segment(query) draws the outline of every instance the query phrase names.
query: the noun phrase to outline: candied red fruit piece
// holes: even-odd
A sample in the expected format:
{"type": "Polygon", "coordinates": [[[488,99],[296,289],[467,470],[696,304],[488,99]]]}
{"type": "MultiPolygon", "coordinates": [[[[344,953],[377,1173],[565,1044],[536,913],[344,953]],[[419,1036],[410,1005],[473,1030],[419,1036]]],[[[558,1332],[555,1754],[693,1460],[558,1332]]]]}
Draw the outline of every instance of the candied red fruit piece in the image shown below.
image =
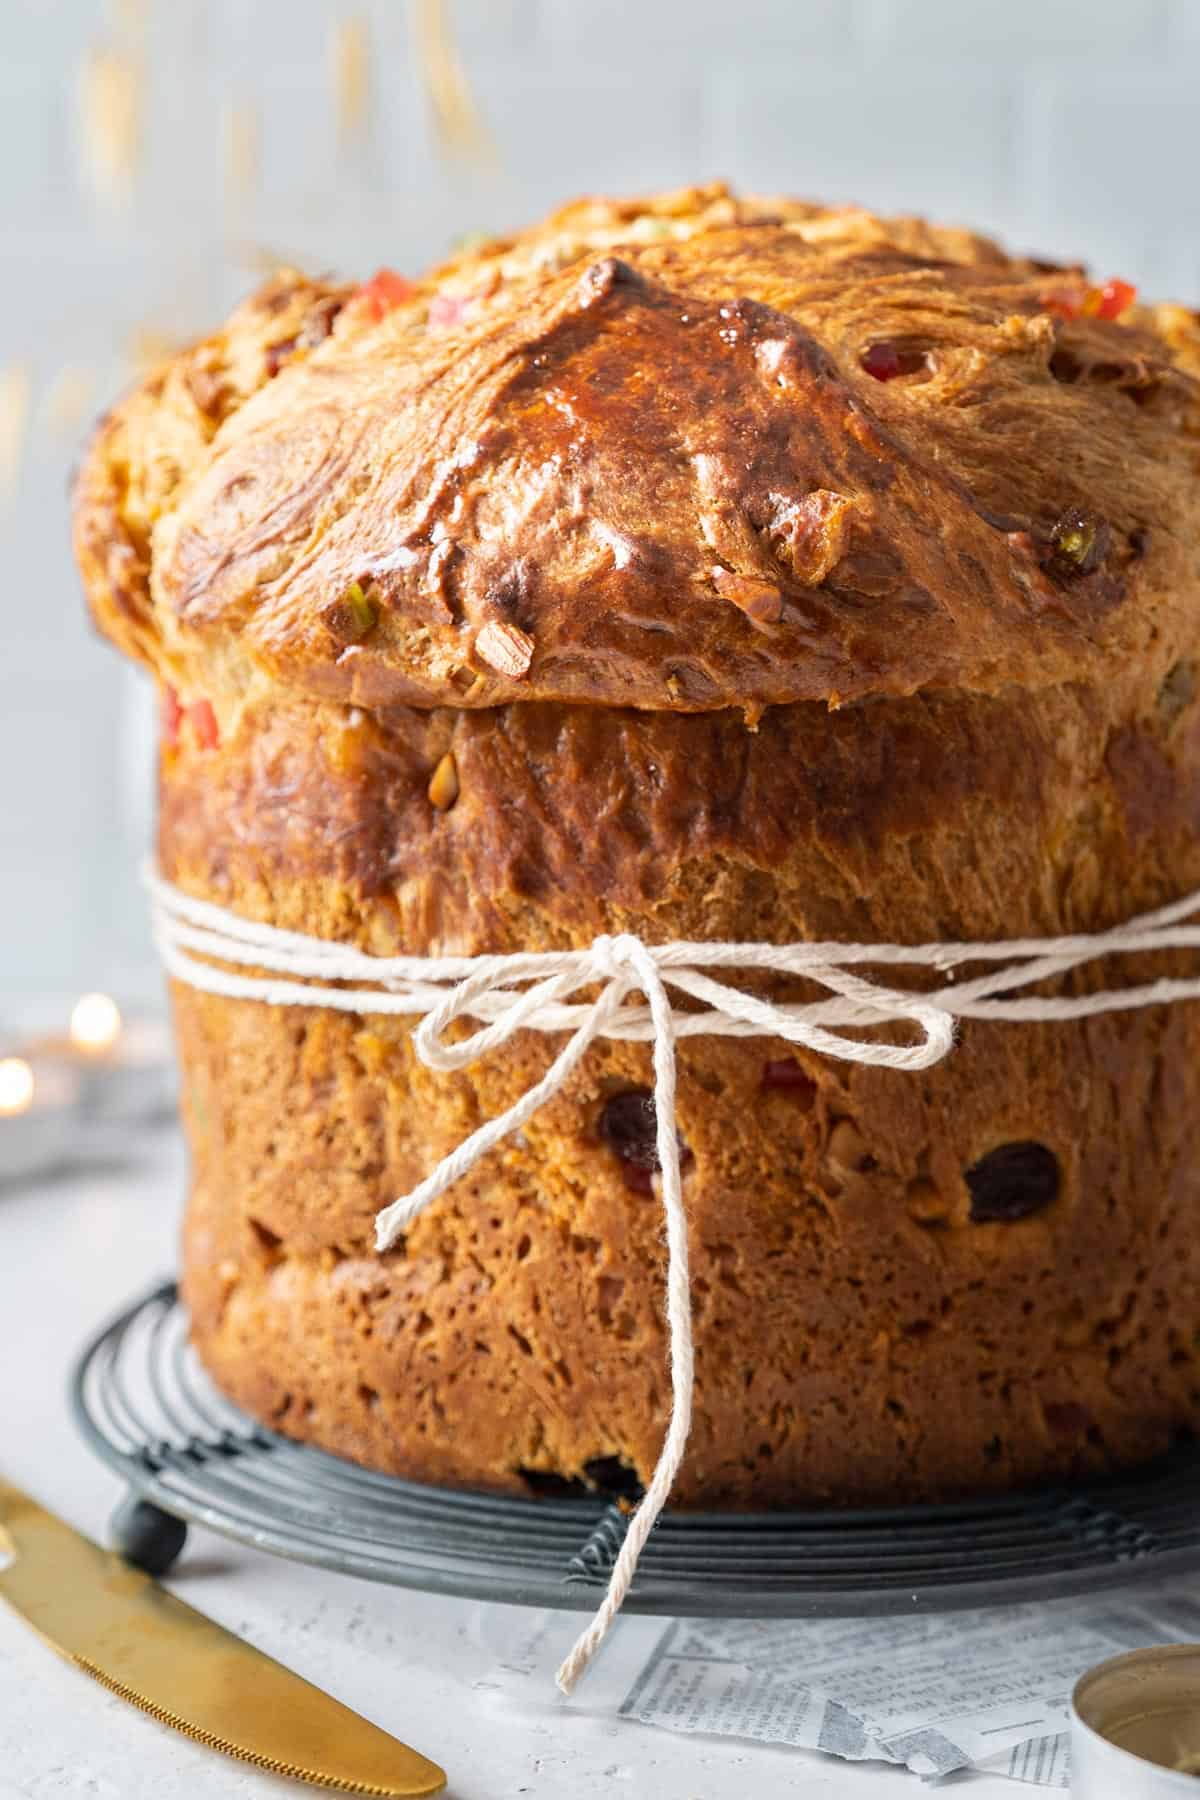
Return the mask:
{"type": "Polygon", "coordinates": [[[786,1093],[803,1105],[811,1105],[816,1095],[816,1085],[803,1068],[793,1057],[764,1062],[760,1076],[760,1086],[764,1091],[786,1093]]]}
{"type": "Polygon", "coordinates": [[[860,356],[860,365],[864,371],[878,381],[885,382],[901,377],[914,375],[927,367],[926,353],[922,350],[888,341],[881,341],[869,346],[860,356]]]}
{"type": "Polygon", "coordinates": [[[887,381],[895,378],[901,374],[900,359],[895,346],[888,343],[879,343],[871,346],[862,354],[861,365],[865,372],[880,381],[887,381]]]}
{"type": "Polygon", "coordinates": [[[187,709],[187,715],[192,725],[198,744],[205,749],[215,749],[219,742],[219,731],[215,713],[209,700],[201,699],[191,704],[187,709]]]}
{"type": "Polygon", "coordinates": [[[433,296],[430,302],[428,312],[428,325],[436,329],[448,329],[460,323],[465,315],[467,304],[467,297],[438,293],[433,296]]]}
{"type": "Polygon", "coordinates": [[[1079,287],[1048,290],[1042,296],[1042,308],[1047,312],[1065,319],[1076,319],[1081,315],[1084,290],[1079,287]]]}
{"type": "Polygon", "coordinates": [[[1085,286],[1081,283],[1048,290],[1042,297],[1043,309],[1067,320],[1090,317],[1111,321],[1120,317],[1136,300],[1137,290],[1134,285],[1118,278],[1113,278],[1101,285],[1085,286]]]}
{"type": "Polygon", "coordinates": [[[395,271],[387,268],[381,268],[371,279],[360,287],[356,296],[370,315],[378,322],[385,314],[408,299],[415,291],[413,283],[395,271]]]}
{"type": "Polygon", "coordinates": [[[1135,302],[1137,291],[1136,286],[1114,277],[1101,286],[1089,289],[1083,303],[1084,316],[1093,316],[1106,320],[1115,320],[1135,302]]]}

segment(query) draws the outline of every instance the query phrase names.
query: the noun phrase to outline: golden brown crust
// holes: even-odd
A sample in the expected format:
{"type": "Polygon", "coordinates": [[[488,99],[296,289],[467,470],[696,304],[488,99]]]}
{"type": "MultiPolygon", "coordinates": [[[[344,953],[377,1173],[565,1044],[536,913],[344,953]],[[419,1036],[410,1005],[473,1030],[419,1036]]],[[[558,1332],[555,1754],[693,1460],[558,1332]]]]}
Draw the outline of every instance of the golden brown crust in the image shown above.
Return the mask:
{"type": "MultiPolygon", "coordinates": [[[[360,300],[345,307],[332,334],[203,434],[178,367],[118,410],[85,471],[77,513],[82,558],[101,622],[151,658],[218,668],[243,683],[254,668],[295,689],[356,704],[483,707],[514,698],[579,700],[673,711],[853,698],[949,685],[993,692],[1007,681],[1057,683],[1179,632],[1185,544],[1196,532],[1197,387],[1172,334],[1145,308],[1110,321],[1049,311],[1064,279],[965,234],[789,203],[738,203],[716,190],[632,208],[592,202],[441,270],[381,320],[360,300]],[[134,576],[112,569],[116,493],[154,538],[149,602],[136,528],[134,576]],[[1096,556],[1076,569],[1055,556],[1055,525],[1080,508],[1100,531],[1096,556]],[[330,629],[328,611],[355,582],[367,592],[374,621],[354,642],[330,629]],[[905,373],[874,380],[861,358],[880,343],[903,350],[905,373]],[[113,620],[131,586],[137,632],[113,620]],[[152,478],[165,456],[179,474],[167,485],[152,478]]],[[[252,307],[221,339],[231,356],[259,327],[252,307]]]]}
{"type": "Polygon", "coordinates": [[[324,340],[352,288],[312,280],[293,271],[281,271],[238,308],[221,331],[163,363],[100,420],[75,487],[75,551],[96,623],[121,649],[164,673],[169,669],[150,591],[151,543],[156,525],[169,514],[181,490],[204,464],[220,427],[247,399],[286,365],[324,340]]]}
{"type": "MultiPolygon", "coordinates": [[[[485,714],[411,712],[352,726],[336,708],[246,711],[235,740],[208,755],[186,741],[164,761],[163,862],[176,881],[254,916],[386,950],[545,947],[629,927],[647,936],[857,936],[887,940],[1094,928],[1200,881],[1200,706],[1144,684],[1123,713],[1088,692],[885,701],[828,716],[818,705],[776,710],[752,733],[737,714],[684,716],[531,705],[485,714]],[[460,791],[445,811],[426,791],[446,754],[454,756],[460,791]]],[[[824,1062],[772,1042],[689,1040],[681,1047],[679,1102],[699,1339],[697,1425],[679,1496],[693,1503],[874,1499],[1007,1485],[1148,1456],[1200,1417],[1196,1354],[1200,1014],[1179,1007],[1055,1027],[967,1026],[951,1059],[920,1077],[824,1062]],[[1026,1217],[975,1219],[966,1174],[993,1150],[1037,1144],[1060,1172],[1057,1195],[1026,1217]]],[[[605,1482],[653,1467],[667,1404],[659,1204],[603,1136],[605,1105],[651,1083],[646,1047],[601,1044],[561,1096],[412,1228],[401,1251],[374,1257],[372,1215],[543,1073],[552,1046],[534,1036],[452,1078],[422,1068],[403,1022],[238,1004],[176,992],[196,1181],[186,1240],[186,1287],[200,1353],[231,1395],[290,1434],[403,1474],[520,1490],[547,1476],[605,1482]]]]}
{"type": "MultiPolygon", "coordinates": [[[[159,856],[172,880],[250,917],[387,953],[506,951],[586,944],[600,931],[718,939],[915,941],[1097,930],[1200,884],[1197,319],[1177,306],[1082,316],[1083,273],[1017,261],[971,234],[789,201],[741,201],[717,187],[629,205],[589,200],[443,266],[379,320],[369,296],[287,278],[123,403],[102,428],[78,488],[76,543],[100,625],[167,682],[159,856]]],[[[967,1025],[951,1058],[920,1076],[821,1061],[774,1043],[689,1038],[680,1050],[679,1104],[699,1346],[696,1426],[678,1494],[693,1503],[893,1498],[992,1487],[1137,1459],[1199,1424],[1200,1009],[1179,1006],[1058,1025],[967,1025]]],[[[559,1096],[377,1258],[372,1216],[541,1075],[554,1046],[536,1034],[452,1077],[419,1064],[404,1021],[255,1006],[179,989],[175,1001],[194,1173],[183,1269],[198,1350],[229,1394],[291,1434],[406,1475],[517,1488],[551,1477],[605,1483],[649,1474],[667,1409],[661,1225],[645,1138],[646,1046],[601,1043],[559,1096]]],[[[1120,983],[1126,967],[1075,978],[1120,983]]]]}
{"type": "Polygon", "coordinates": [[[215,751],[200,750],[188,734],[164,753],[159,850],[168,876],[255,917],[387,953],[464,954],[558,947],[631,927],[658,941],[669,939],[929,941],[1100,929],[1200,879],[1200,722],[1190,664],[1158,691],[1140,670],[1134,697],[1069,688],[1034,696],[928,696],[848,707],[831,716],[817,704],[772,710],[750,731],[738,711],[688,716],[536,704],[481,712],[398,710],[380,717],[267,696],[242,709],[215,751]],[[454,757],[455,801],[444,811],[428,791],[446,755],[454,757]]]}

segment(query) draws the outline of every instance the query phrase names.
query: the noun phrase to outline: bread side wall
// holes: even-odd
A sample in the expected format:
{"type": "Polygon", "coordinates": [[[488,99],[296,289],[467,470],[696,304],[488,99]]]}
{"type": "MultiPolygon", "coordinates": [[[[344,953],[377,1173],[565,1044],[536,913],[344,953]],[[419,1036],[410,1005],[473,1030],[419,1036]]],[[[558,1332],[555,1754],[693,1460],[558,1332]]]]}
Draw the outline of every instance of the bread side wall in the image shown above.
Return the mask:
{"type": "MultiPolygon", "coordinates": [[[[584,943],[602,929],[665,937],[934,939],[1095,929],[1200,883],[1200,732],[1186,671],[1161,688],[879,702],[830,714],[818,706],[775,709],[751,732],[738,714],[676,716],[548,706],[371,717],[296,705],[244,706],[220,748],[204,752],[187,735],[164,756],[161,854],[181,886],[262,919],[384,950],[504,950],[584,943]],[[458,795],[445,810],[429,798],[430,782],[449,754],[458,795]]],[[[696,1504],[864,1499],[998,1486],[1154,1453],[1200,1414],[1196,1369],[1200,1015],[1180,1006],[1057,1026],[967,1025],[948,1061],[919,1076],[831,1063],[771,1042],[692,1039],[680,1048],[679,1127],[685,1146],[698,1348],[696,1425],[679,1496],[696,1504]]],[[[650,1473],[668,1406],[660,1205],[612,1102],[652,1085],[645,1047],[601,1044],[562,1094],[380,1258],[370,1249],[372,1215],[543,1072],[552,1045],[538,1036],[460,1075],[431,1074],[416,1061],[403,1022],[226,1001],[178,988],[175,1000],[195,1182],[186,1229],[185,1280],[200,1354],[232,1396],[283,1431],[406,1475],[519,1489],[555,1477],[615,1484],[650,1473]]]]}

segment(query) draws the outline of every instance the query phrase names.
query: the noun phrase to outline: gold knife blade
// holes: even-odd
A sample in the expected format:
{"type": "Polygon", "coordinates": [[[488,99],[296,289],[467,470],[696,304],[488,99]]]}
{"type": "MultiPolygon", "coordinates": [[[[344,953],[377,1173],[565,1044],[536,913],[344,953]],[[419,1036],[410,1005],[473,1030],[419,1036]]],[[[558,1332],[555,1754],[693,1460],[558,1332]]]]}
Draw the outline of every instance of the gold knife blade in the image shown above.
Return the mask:
{"type": "Polygon", "coordinates": [[[55,1650],[98,1681],[160,1721],[201,1742],[270,1771],[326,1787],[392,1800],[435,1794],[446,1785],[442,1769],[161,1587],[156,1581],[78,1533],[17,1488],[0,1479],[0,1594],[55,1650]]]}

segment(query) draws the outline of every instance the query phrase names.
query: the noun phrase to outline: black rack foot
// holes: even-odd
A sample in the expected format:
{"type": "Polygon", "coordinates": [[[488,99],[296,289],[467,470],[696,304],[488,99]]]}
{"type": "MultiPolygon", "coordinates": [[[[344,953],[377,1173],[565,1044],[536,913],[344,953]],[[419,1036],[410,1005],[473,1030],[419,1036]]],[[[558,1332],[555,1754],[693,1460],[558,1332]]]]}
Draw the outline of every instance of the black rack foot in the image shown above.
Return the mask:
{"type": "Polygon", "coordinates": [[[161,1576],[172,1566],[185,1546],[188,1528],[186,1523],[146,1500],[130,1495],[117,1507],[110,1520],[110,1531],[114,1549],[127,1561],[151,1576],[161,1576]]]}

